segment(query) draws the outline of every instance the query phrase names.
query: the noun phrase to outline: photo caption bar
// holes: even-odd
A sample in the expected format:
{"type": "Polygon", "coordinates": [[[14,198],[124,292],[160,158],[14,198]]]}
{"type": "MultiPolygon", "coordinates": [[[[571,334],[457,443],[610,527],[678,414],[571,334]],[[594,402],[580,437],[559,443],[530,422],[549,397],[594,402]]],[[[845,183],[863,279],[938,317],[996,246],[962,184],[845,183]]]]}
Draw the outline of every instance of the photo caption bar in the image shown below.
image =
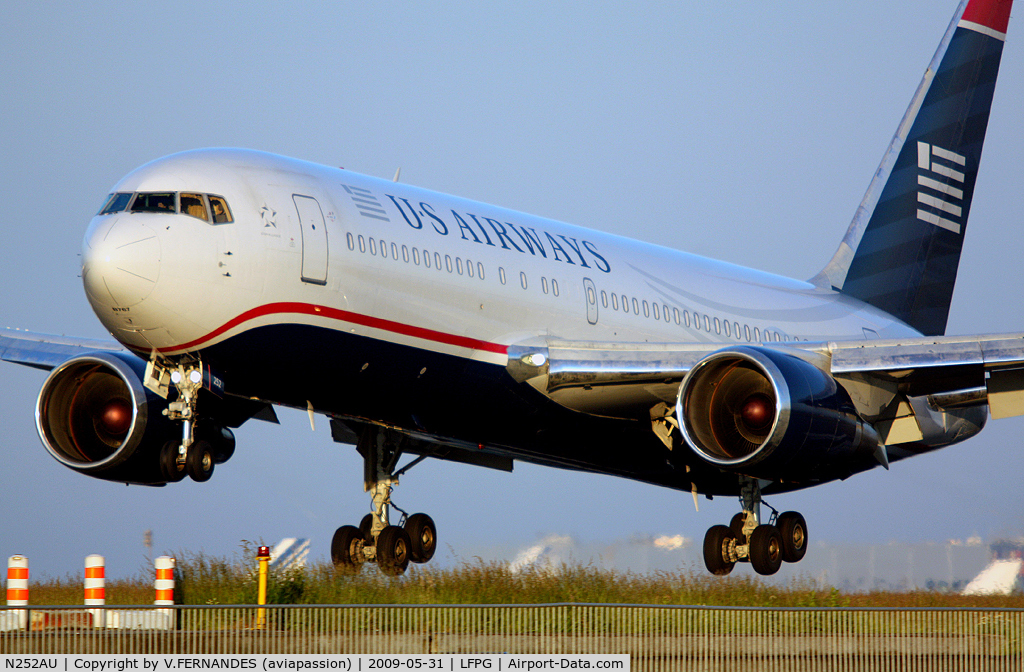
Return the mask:
{"type": "Polygon", "coordinates": [[[203,655],[181,654],[158,654],[8,655],[0,654],[0,670],[53,670],[59,672],[126,672],[130,670],[145,672],[212,670],[251,670],[263,672],[298,672],[306,670],[334,670],[342,672],[417,671],[531,672],[546,670],[610,670],[626,672],[630,671],[630,656],[626,654],[318,654],[225,654],[203,655]]]}

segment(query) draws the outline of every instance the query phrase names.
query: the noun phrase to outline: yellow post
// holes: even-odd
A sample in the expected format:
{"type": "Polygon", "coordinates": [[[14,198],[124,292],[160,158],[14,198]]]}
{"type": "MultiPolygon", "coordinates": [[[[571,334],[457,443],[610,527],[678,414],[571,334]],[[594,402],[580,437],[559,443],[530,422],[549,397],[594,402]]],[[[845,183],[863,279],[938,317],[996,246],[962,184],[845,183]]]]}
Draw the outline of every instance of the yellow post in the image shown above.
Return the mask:
{"type": "Polygon", "coordinates": [[[262,607],[266,604],[267,586],[268,567],[270,559],[270,549],[266,546],[260,546],[257,555],[257,559],[259,564],[258,583],[258,604],[260,607],[257,612],[257,629],[263,629],[266,624],[266,610],[262,607]]]}

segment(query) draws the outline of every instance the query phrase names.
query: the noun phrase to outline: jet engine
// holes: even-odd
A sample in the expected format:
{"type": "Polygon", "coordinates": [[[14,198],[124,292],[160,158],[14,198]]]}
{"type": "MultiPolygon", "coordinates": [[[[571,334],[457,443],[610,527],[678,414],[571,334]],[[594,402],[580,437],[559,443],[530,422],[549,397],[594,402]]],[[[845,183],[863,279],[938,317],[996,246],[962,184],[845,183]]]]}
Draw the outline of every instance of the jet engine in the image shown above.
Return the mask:
{"type": "Polygon", "coordinates": [[[165,480],[159,466],[159,452],[162,444],[181,436],[180,426],[170,422],[161,413],[168,403],[145,388],[142,382],[145,363],[129,354],[98,352],[72,358],[54,369],[44,383],[37,400],[36,413],[37,430],[46,448],[55,459],[73,470],[105,480],[150,485],[164,484],[165,480]]]}
{"type": "Polygon", "coordinates": [[[676,413],[685,441],[705,461],[720,468],[760,479],[793,482],[809,482],[844,477],[872,466],[879,439],[873,428],[859,417],[848,394],[830,374],[802,359],[775,349],[741,346],[716,352],[699,361],[685,377],[678,391],[676,413]]]}

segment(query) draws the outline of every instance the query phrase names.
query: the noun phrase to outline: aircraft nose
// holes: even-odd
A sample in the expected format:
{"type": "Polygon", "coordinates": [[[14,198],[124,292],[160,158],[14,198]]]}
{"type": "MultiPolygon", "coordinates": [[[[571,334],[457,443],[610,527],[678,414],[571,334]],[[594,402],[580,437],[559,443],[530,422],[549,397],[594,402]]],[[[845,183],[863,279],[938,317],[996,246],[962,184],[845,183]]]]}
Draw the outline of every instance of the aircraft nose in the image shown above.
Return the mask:
{"type": "Polygon", "coordinates": [[[128,308],[141,302],[152,292],[159,277],[161,254],[160,240],[155,231],[140,221],[132,221],[136,216],[122,216],[90,228],[83,242],[83,268],[82,277],[86,292],[95,303],[112,308],[128,308]]]}

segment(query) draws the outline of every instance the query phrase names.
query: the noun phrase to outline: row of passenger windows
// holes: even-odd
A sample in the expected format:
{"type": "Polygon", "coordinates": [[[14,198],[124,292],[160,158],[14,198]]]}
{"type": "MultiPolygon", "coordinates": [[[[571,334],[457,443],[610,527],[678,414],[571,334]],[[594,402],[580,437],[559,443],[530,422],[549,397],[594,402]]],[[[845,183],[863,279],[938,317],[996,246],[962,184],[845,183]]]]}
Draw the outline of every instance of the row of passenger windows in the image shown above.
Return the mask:
{"type": "MultiPolygon", "coordinates": [[[[400,246],[394,242],[389,243],[385,240],[346,233],[347,245],[350,250],[393,259],[427,267],[477,278],[485,280],[485,268],[482,262],[447,255],[442,256],[439,252],[434,252],[405,245],[400,246]]],[[[550,293],[557,297],[560,292],[557,280],[541,277],[541,288],[544,294],[550,293]]],[[[504,267],[498,267],[499,280],[503,286],[509,281],[504,267]]],[[[528,280],[525,272],[520,272],[520,285],[524,290],[528,289],[528,280]]]]}
{"type": "MultiPolygon", "coordinates": [[[[600,296],[603,308],[671,323],[700,331],[752,342],[762,342],[762,333],[759,328],[720,318],[659,303],[602,290],[600,296]]],[[[458,274],[485,279],[485,269],[482,263],[429,251],[370,237],[347,233],[347,246],[351,250],[392,259],[458,274]]],[[[541,276],[540,286],[544,294],[552,294],[557,297],[560,293],[558,280],[541,276]]],[[[793,340],[780,332],[766,329],[763,333],[764,341],[784,341],[793,340]]],[[[504,286],[508,280],[505,268],[498,267],[498,279],[504,286]]],[[[522,289],[527,290],[529,286],[527,274],[520,271],[519,278],[522,289]]]]}
{"type": "Polygon", "coordinates": [[[482,280],[485,278],[485,270],[482,263],[448,255],[442,256],[437,251],[432,254],[428,251],[405,245],[398,246],[394,241],[389,244],[384,240],[360,235],[356,237],[348,232],[347,241],[349,249],[354,251],[358,247],[359,252],[393,259],[397,261],[400,257],[406,263],[412,262],[416,265],[422,265],[427,268],[435,268],[440,271],[445,270],[470,277],[477,277],[482,280]]]}
{"type": "MultiPolygon", "coordinates": [[[[681,310],[663,303],[651,302],[622,294],[611,293],[601,290],[602,307],[614,310],[664,321],[706,332],[751,342],[762,342],[762,332],[758,327],[754,327],[734,321],[725,320],[695,311],[681,310]]],[[[766,329],[763,333],[763,342],[795,340],[778,331],[766,329]]]]}
{"type": "Polygon", "coordinates": [[[120,192],[109,195],[105,204],[98,214],[107,215],[122,212],[146,212],[172,214],[185,214],[207,222],[219,223],[231,223],[233,219],[228,205],[223,197],[209,194],[182,192],[120,192]]]}

